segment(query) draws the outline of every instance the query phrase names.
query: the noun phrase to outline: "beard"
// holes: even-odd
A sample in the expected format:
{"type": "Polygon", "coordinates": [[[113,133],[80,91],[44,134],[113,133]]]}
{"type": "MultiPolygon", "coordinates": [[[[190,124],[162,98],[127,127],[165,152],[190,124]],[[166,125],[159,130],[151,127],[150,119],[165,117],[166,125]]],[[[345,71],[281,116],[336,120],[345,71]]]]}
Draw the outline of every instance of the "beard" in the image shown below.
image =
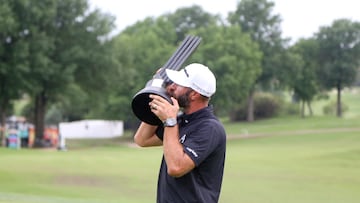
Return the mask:
{"type": "Polygon", "coordinates": [[[190,89],[183,94],[177,97],[179,98],[177,98],[179,106],[183,108],[186,108],[190,106],[190,100],[189,96],[192,91],[192,89],[190,89]]]}

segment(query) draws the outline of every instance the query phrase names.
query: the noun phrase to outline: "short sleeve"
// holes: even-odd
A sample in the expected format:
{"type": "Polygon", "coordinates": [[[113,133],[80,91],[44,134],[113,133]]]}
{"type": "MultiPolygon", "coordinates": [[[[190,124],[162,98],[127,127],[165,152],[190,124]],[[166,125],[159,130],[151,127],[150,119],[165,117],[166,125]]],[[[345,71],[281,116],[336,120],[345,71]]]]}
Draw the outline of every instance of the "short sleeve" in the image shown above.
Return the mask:
{"type": "Polygon", "coordinates": [[[212,122],[208,120],[200,123],[198,128],[190,132],[186,136],[186,138],[183,144],[184,151],[190,156],[197,166],[203,162],[211,153],[215,151],[220,144],[225,141],[225,134],[222,126],[217,122],[212,122]]]}

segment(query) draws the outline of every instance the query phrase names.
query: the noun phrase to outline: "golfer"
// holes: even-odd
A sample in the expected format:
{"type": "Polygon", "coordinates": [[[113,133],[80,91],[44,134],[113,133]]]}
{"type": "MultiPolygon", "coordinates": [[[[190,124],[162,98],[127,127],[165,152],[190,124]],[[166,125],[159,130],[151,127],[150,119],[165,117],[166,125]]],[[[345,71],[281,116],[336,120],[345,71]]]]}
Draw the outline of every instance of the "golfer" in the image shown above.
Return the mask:
{"type": "Polygon", "coordinates": [[[178,71],[166,69],[166,73],[168,77],[173,83],[167,87],[167,93],[171,96],[172,104],[160,96],[156,95],[150,95],[151,101],[149,105],[155,115],[164,122],[162,126],[155,126],[142,122],[137,131],[134,138],[135,143],[142,147],[157,146],[163,145],[163,157],[158,178],[157,197],[157,203],[214,203],[218,202],[222,184],[225,159],[226,145],[226,134],[223,126],[215,116],[211,105],[209,105],[210,97],[216,92],[216,80],[214,74],[210,71],[208,67],[198,63],[193,63],[178,71]]]}

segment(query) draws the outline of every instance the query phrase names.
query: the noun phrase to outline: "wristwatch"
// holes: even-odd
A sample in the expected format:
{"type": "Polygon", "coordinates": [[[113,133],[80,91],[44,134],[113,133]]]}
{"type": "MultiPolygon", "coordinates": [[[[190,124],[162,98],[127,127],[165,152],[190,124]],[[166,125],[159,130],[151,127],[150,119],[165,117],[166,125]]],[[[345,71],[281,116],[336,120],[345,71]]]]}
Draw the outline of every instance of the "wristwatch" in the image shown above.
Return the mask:
{"type": "Polygon", "coordinates": [[[174,127],[177,123],[177,119],[175,118],[167,118],[163,123],[164,127],[174,127]]]}

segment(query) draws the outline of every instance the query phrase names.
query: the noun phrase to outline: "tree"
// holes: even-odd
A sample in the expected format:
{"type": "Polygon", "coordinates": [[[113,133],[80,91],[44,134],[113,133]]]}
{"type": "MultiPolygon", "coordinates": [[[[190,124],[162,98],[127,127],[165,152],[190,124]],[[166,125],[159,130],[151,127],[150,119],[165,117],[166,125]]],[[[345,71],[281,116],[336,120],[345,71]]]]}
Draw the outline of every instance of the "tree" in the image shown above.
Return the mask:
{"type": "Polygon", "coordinates": [[[13,10],[9,1],[2,1],[0,5],[0,37],[1,41],[0,48],[0,119],[0,142],[4,143],[5,137],[5,133],[1,129],[5,124],[6,115],[12,111],[12,100],[20,98],[25,86],[25,73],[29,71],[26,60],[27,54],[26,50],[27,48],[27,44],[24,40],[24,36],[26,35],[26,31],[19,29],[19,24],[17,21],[17,17],[13,10]]]}
{"type": "Polygon", "coordinates": [[[288,85],[293,89],[295,98],[299,99],[302,104],[301,111],[301,116],[304,117],[305,115],[305,105],[306,103],[309,109],[310,115],[312,115],[311,103],[315,96],[319,91],[317,78],[316,75],[316,70],[318,66],[317,59],[317,55],[318,51],[317,42],[315,39],[300,39],[296,44],[291,47],[287,53],[289,55],[288,60],[284,60],[284,63],[287,63],[288,71],[284,78],[286,78],[288,85]]]}
{"type": "Polygon", "coordinates": [[[177,9],[174,13],[168,14],[162,16],[174,25],[177,36],[177,41],[180,41],[184,39],[186,35],[200,27],[208,27],[213,25],[219,22],[221,22],[220,16],[213,15],[203,10],[200,6],[195,5],[191,7],[186,7],[177,9]]]}
{"type": "Polygon", "coordinates": [[[338,19],[333,22],[331,26],[327,26],[321,27],[319,32],[315,34],[319,44],[319,61],[320,65],[318,71],[319,80],[323,86],[328,89],[335,88],[337,91],[337,116],[342,117],[341,93],[342,89],[353,84],[356,78],[356,73],[360,63],[360,23],[345,19],[338,19]]]}
{"type": "MultiPolygon", "coordinates": [[[[102,13],[98,10],[95,10],[88,15],[79,26],[76,34],[81,40],[75,38],[73,43],[77,44],[80,53],[73,58],[74,62],[77,66],[74,73],[75,84],[71,85],[71,91],[67,91],[70,95],[77,92],[84,97],[75,101],[69,103],[66,114],[77,120],[87,118],[97,118],[100,116],[97,110],[106,103],[107,96],[114,88],[113,81],[119,80],[119,64],[116,58],[116,52],[114,52],[114,48],[113,39],[107,37],[113,28],[114,17],[102,13]],[[74,102],[76,104],[81,104],[81,106],[73,106],[74,102]],[[77,111],[77,115],[73,113],[77,111]]],[[[70,100],[74,100],[73,96],[70,96],[70,100]]]]}
{"type": "MultiPolygon", "coordinates": [[[[26,82],[29,84],[26,90],[34,100],[34,119],[36,139],[35,140],[35,147],[43,147],[42,141],[44,129],[44,119],[48,103],[52,102],[68,88],[75,80],[77,70],[81,68],[84,70],[94,71],[89,64],[95,61],[103,61],[104,55],[98,55],[97,52],[104,42],[104,37],[111,31],[112,19],[107,16],[103,15],[97,11],[89,11],[89,7],[86,0],[72,0],[54,1],[50,0],[36,1],[25,0],[23,1],[13,1],[11,5],[12,9],[17,17],[19,28],[24,34],[24,39],[28,45],[26,50],[28,54],[27,59],[29,70],[26,82]]],[[[80,81],[98,79],[101,74],[90,74],[83,70],[82,80],[78,75],[77,78],[80,81]]],[[[94,64],[99,66],[99,62],[94,64]]]]}
{"type": "Polygon", "coordinates": [[[274,80],[277,71],[276,69],[281,67],[282,62],[277,60],[284,50],[284,46],[286,41],[281,38],[281,32],[280,27],[281,19],[279,15],[271,13],[275,3],[265,0],[243,0],[238,3],[236,11],[229,14],[228,20],[232,25],[236,24],[240,25],[243,31],[250,34],[252,39],[259,44],[260,49],[263,53],[261,65],[262,70],[260,75],[257,77],[256,82],[249,91],[248,106],[248,112],[247,121],[254,121],[253,97],[257,86],[263,89],[268,89],[273,84],[271,84],[274,80]]]}

